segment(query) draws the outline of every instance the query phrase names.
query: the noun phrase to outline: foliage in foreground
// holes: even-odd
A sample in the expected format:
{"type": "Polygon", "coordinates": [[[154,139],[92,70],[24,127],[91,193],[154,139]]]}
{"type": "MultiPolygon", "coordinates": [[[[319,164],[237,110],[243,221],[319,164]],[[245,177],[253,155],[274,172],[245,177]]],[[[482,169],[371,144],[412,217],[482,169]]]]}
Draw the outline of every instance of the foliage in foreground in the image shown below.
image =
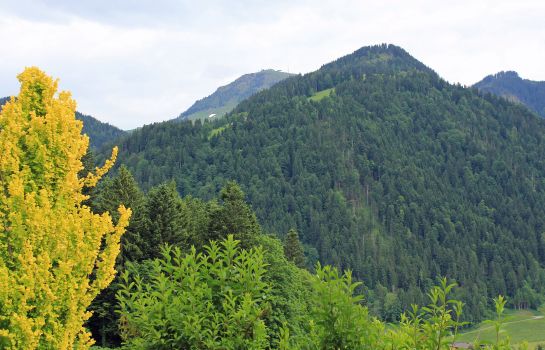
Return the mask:
{"type": "MultiPolygon", "coordinates": [[[[132,265],[123,276],[123,285],[118,293],[125,345],[127,349],[297,349],[301,350],[358,349],[449,349],[456,338],[458,331],[465,323],[461,319],[464,304],[449,297],[455,285],[444,279],[428,293],[429,304],[422,307],[413,305],[411,310],[403,314],[399,325],[387,325],[370,315],[361,295],[357,293],[360,283],[353,282],[349,271],[342,274],[334,267],[317,264],[314,276],[306,273],[307,283],[300,284],[297,288],[304,289],[308,299],[297,299],[306,314],[301,328],[294,328],[293,320],[301,319],[287,317],[281,326],[271,331],[274,326],[270,316],[275,313],[274,299],[275,280],[267,279],[268,269],[275,267],[266,265],[262,248],[241,249],[238,242],[231,235],[219,243],[213,241],[205,249],[205,253],[197,253],[194,248],[184,256],[179,248],[164,248],[161,258],[138,265],[132,265]]],[[[500,335],[505,298],[500,297],[496,299],[497,319],[494,323],[498,336],[495,343],[487,345],[494,349],[510,349],[509,339],[500,335]]]]}
{"type": "Polygon", "coordinates": [[[266,270],[261,249],[237,250],[238,242],[230,236],[219,244],[212,242],[205,248],[206,254],[197,253],[193,247],[192,252],[184,256],[179,248],[165,248],[162,253],[162,258],[154,260],[144,267],[148,268],[147,277],[137,273],[133,277],[133,281],[129,283],[129,274],[125,273],[123,279],[124,285],[118,293],[122,315],[123,331],[122,335],[131,349],[264,349],[267,343],[265,324],[263,319],[269,308],[267,302],[270,286],[263,279],[266,270]]]}
{"type": "Polygon", "coordinates": [[[84,187],[93,187],[103,174],[112,166],[117,151],[104,167],[82,178],[77,175],[83,168],[81,160],[88,148],[88,137],[81,135],[82,123],[74,118],[76,105],[68,92],[61,92],[56,96],[57,82],[37,68],[28,68],[18,76],[21,86],[20,95],[5,104],[0,116],[0,349],[85,349],[91,345],[90,335],[82,326],[90,315],[87,308],[96,295],[110,283],[114,276],[114,263],[119,251],[119,242],[131,212],[120,206],[118,223],[113,225],[109,214],[96,215],[83,203],[87,198],[82,192],[84,187]]]}

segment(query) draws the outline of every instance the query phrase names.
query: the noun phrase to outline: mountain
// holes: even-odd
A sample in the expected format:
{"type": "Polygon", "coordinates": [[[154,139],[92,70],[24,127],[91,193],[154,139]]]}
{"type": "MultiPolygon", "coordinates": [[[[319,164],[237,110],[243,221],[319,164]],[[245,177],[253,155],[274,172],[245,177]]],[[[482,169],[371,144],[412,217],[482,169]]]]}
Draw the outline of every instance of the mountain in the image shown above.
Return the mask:
{"type": "Polygon", "coordinates": [[[231,111],[243,100],[260,91],[266,89],[279,82],[293,75],[292,74],[279,71],[278,70],[268,69],[255,73],[245,74],[229,84],[218,88],[213,94],[196,102],[187,110],[180,115],[176,120],[184,120],[205,119],[212,115],[217,118],[222,116],[231,111]]]}
{"type": "MultiPolygon", "coordinates": [[[[114,126],[107,123],[102,122],[93,117],[76,112],[76,119],[83,121],[83,128],[82,132],[88,135],[90,140],[90,147],[97,150],[103,145],[111,142],[118,138],[126,133],[126,132],[114,126]]],[[[0,107],[4,105],[8,100],[9,102],[9,97],[0,98],[0,107]]]]}
{"type": "Polygon", "coordinates": [[[76,118],[83,121],[83,127],[82,132],[88,135],[90,140],[90,147],[96,150],[100,149],[102,145],[113,142],[113,141],[126,134],[126,132],[108,123],[102,122],[91,116],[76,112],[76,118]]]}
{"type": "Polygon", "coordinates": [[[181,123],[169,122],[145,126],[122,139],[118,164],[126,164],[144,188],[174,179],[180,194],[212,199],[228,179],[236,180],[242,187],[265,230],[284,236],[290,228],[296,228],[305,244],[307,258],[351,269],[367,288],[367,300],[373,311],[387,319],[412,303],[425,303],[425,292],[439,275],[458,281],[457,297],[467,303],[465,309],[473,320],[482,318],[493,296],[508,295],[514,304],[523,301],[535,306],[545,291],[545,122],[524,107],[493,95],[449,83],[398,46],[381,45],[362,48],[311,73],[287,79],[245,100],[222,119],[210,122],[181,123]]]}
{"type": "Polygon", "coordinates": [[[545,118],[545,81],[534,81],[520,78],[517,72],[511,71],[506,71],[485,77],[484,79],[474,85],[474,87],[482,91],[491,93],[508,99],[514,102],[518,102],[523,104],[540,116],[545,118]]]}

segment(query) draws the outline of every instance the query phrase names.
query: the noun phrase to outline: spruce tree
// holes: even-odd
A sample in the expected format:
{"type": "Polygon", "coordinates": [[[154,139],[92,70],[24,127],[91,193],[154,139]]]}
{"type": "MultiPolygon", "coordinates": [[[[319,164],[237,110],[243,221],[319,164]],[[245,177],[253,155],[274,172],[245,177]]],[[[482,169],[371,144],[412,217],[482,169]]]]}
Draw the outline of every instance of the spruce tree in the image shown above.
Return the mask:
{"type": "Polygon", "coordinates": [[[220,192],[221,205],[212,208],[211,211],[210,227],[208,232],[210,240],[218,240],[226,238],[228,234],[233,234],[236,239],[241,241],[241,246],[248,247],[254,244],[255,238],[261,231],[260,227],[254,212],[251,208],[245,201],[245,194],[236,182],[230,180],[220,192]]]}
{"type": "Polygon", "coordinates": [[[143,257],[147,259],[152,258],[160,257],[161,246],[168,244],[178,246],[184,242],[184,236],[182,224],[182,216],[181,199],[178,193],[174,182],[162,184],[152,189],[148,194],[144,208],[144,226],[142,230],[142,237],[144,241],[144,248],[143,257]]]}
{"type": "Polygon", "coordinates": [[[297,266],[303,268],[305,267],[305,259],[303,247],[299,240],[297,231],[294,229],[290,229],[286,236],[284,243],[284,253],[287,259],[292,262],[297,266]]]}
{"type": "MultiPolygon", "coordinates": [[[[142,217],[144,202],[144,195],[128,168],[122,165],[115,177],[106,179],[98,186],[97,186],[92,205],[95,212],[100,213],[107,212],[111,212],[120,205],[131,208],[134,214],[124,236],[121,241],[121,253],[118,259],[118,264],[122,266],[125,261],[136,261],[143,258],[142,246],[143,244],[140,234],[142,227],[142,217]]],[[[111,214],[114,222],[119,219],[118,215],[111,214]]]]}
{"type": "MultiPolygon", "coordinates": [[[[96,189],[92,203],[94,211],[99,213],[111,211],[121,205],[130,208],[133,212],[132,219],[121,240],[121,252],[118,256],[116,270],[121,274],[124,270],[125,263],[129,261],[140,261],[143,257],[144,244],[141,236],[143,217],[144,195],[130,172],[125,166],[121,166],[116,176],[104,180],[96,189]]],[[[118,289],[119,274],[113,283],[94,300],[89,309],[94,312],[87,325],[100,346],[108,346],[119,345],[121,340],[119,336],[118,323],[119,318],[116,309],[117,302],[115,296],[118,289]]],[[[113,214],[112,218],[115,223],[120,217],[113,214]]]]}

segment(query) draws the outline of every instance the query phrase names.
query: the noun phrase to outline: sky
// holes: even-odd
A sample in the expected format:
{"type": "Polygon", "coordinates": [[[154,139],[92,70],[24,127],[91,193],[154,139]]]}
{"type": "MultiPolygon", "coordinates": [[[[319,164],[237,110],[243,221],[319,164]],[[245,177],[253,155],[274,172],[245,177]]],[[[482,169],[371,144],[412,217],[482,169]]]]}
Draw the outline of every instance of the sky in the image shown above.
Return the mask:
{"type": "Polygon", "coordinates": [[[435,0],[431,1],[389,0],[204,0],[200,1],[172,0],[57,0],[0,0],[0,96],[17,95],[19,86],[16,76],[27,66],[37,66],[59,80],[60,89],[71,91],[78,104],[79,111],[124,129],[131,129],[142,125],[174,118],[191,106],[193,102],[214,92],[217,87],[227,84],[241,75],[269,68],[303,74],[317,69],[322,65],[365,46],[385,43],[398,44],[449,82],[471,85],[486,76],[504,70],[516,70],[522,78],[545,81],[545,1],[539,0],[435,0]]]}

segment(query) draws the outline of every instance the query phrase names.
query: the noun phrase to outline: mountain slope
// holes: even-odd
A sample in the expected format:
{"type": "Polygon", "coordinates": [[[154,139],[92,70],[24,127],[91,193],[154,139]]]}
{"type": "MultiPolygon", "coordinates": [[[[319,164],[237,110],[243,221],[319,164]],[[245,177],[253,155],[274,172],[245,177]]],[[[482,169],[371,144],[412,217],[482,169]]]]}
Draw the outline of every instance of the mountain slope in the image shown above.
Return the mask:
{"type": "Polygon", "coordinates": [[[545,246],[543,234],[545,226],[545,122],[521,106],[491,95],[482,96],[474,90],[448,84],[430,69],[396,46],[380,45],[361,49],[322,67],[318,71],[286,80],[245,100],[227,117],[213,123],[167,123],[145,126],[121,141],[119,164],[127,164],[144,188],[174,178],[181,193],[211,199],[227,179],[234,179],[242,185],[260,220],[268,231],[282,235],[295,226],[307,246],[307,255],[352,270],[370,289],[368,298],[375,312],[387,318],[412,302],[424,302],[423,291],[430,287],[437,276],[447,276],[460,282],[459,295],[473,319],[481,319],[491,297],[501,294],[517,298],[527,298],[521,291],[525,285],[535,293],[545,293],[545,246]]]}
{"type": "Polygon", "coordinates": [[[104,144],[113,142],[113,141],[126,134],[126,132],[108,123],[102,122],[93,117],[76,112],[76,118],[83,121],[83,127],[82,132],[88,135],[90,140],[90,146],[97,150],[101,148],[104,144]]]}
{"type": "MultiPolygon", "coordinates": [[[[114,126],[107,123],[102,122],[90,116],[86,115],[76,112],[76,118],[83,121],[83,128],[82,132],[88,135],[90,140],[90,145],[93,149],[97,150],[104,144],[112,142],[126,133],[126,132],[114,126]]],[[[0,107],[9,101],[9,97],[0,98],[0,107]]]]}
{"type": "Polygon", "coordinates": [[[516,72],[511,71],[507,71],[488,76],[473,86],[482,91],[491,93],[508,99],[512,101],[521,103],[545,119],[545,81],[533,81],[520,78],[516,72]]]}
{"type": "Polygon", "coordinates": [[[220,87],[211,95],[195,102],[189,109],[181,114],[176,120],[190,120],[207,118],[214,114],[215,117],[221,117],[235,108],[238,103],[252,95],[277,83],[287,78],[292,75],[284,72],[268,69],[256,73],[246,74],[240,77],[228,85],[220,87]]]}

